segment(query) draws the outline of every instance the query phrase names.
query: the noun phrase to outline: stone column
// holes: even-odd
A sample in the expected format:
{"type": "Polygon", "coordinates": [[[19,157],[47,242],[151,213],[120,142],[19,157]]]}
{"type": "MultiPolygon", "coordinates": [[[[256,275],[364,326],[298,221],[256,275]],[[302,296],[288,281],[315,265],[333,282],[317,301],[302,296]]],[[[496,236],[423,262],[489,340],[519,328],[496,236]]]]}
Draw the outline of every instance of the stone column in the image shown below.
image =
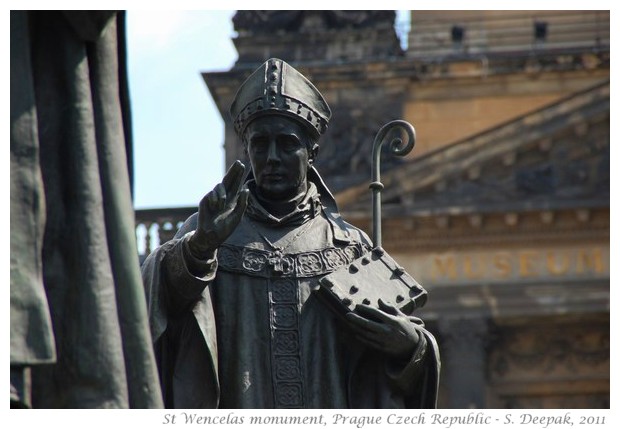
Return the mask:
{"type": "Polygon", "coordinates": [[[448,408],[486,408],[486,373],[487,355],[486,350],[488,323],[486,319],[478,318],[471,319],[455,319],[439,320],[439,327],[441,338],[440,350],[442,361],[442,384],[448,393],[446,396],[448,408]]]}

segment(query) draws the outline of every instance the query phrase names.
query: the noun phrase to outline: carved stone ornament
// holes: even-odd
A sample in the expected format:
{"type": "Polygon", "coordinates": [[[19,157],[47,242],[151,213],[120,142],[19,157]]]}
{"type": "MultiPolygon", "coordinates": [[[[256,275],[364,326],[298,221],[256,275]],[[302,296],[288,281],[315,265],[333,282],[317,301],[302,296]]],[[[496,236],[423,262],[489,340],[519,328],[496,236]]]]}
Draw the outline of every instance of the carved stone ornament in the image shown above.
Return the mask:
{"type": "Polygon", "coordinates": [[[314,25],[314,31],[318,28],[327,29],[361,28],[378,26],[378,24],[393,25],[395,18],[395,11],[391,10],[369,11],[334,11],[330,10],[318,11],[303,11],[299,10],[287,11],[253,11],[243,10],[237,12],[233,18],[234,27],[236,31],[245,31],[256,34],[273,34],[274,29],[286,32],[298,32],[306,28],[305,23],[311,21],[314,25]]]}

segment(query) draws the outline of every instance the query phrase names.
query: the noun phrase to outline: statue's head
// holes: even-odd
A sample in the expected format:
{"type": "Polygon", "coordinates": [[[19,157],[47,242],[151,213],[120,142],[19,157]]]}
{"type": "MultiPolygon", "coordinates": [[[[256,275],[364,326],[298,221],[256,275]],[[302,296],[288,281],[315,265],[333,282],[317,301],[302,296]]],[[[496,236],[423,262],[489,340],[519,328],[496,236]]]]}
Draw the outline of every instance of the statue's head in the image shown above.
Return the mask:
{"type": "Polygon", "coordinates": [[[277,59],[270,59],[261,66],[241,85],[231,106],[230,111],[236,133],[243,142],[252,168],[258,191],[264,197],[277,201],[291,200],[306,188],[307,172],[318,153],[320,136],[326,131],[331,112],[326,102],[320,93],[308,79],[284,61],[277,59]]]}

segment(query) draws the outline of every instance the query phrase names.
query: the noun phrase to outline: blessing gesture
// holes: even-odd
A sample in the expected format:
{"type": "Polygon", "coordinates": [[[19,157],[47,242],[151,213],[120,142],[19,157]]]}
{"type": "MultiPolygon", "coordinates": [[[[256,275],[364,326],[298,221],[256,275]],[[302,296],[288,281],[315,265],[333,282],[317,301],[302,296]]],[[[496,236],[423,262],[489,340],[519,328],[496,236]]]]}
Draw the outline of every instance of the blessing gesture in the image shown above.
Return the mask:
{"type": "Polygon", "coordinates": [[[198,224],[194,234],[190,238],[188,244],[191,252],[194,256],[204,259],[210,256],[230,235],[238,225],[247,206],[249,190],[244,188],[245,166],[241,161],[237,160],[227,171],[221,183],[217,184],[212,191],[206,194],[199,204],[198,219],[198,224]]]}

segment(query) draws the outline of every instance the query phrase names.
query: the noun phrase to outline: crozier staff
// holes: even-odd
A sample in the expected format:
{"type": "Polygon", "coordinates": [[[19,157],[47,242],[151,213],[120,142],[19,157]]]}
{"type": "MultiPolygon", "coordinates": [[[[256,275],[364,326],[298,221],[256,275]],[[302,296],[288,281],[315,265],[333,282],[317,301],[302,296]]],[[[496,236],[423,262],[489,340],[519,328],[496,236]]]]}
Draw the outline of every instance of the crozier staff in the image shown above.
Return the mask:
{"type": "Polygon", "coordinates": [[[151,326],[166,406],[180,408],[220,407],[225,408],[366,408],[435,407],[439,362],[434,337],[424,329],[422,321],[380,301],[378,307],[360,305],[342,321],[315,296],[319,279],[371,250],[367,235],[342,220],[332,196],[313,165],[319,151],[319,138],[326,131],[331,112],[321,94],[303,75],[282,60],[270,59],[255,71],[240,87],[231,108],[232,121],[249,157],[251,171],[246,179],[244,164],[237,160],[220,183],[201,200],[198,212],[186,221],[174,238],[152,253],[142,267],[149,305],[151,326]]]}

